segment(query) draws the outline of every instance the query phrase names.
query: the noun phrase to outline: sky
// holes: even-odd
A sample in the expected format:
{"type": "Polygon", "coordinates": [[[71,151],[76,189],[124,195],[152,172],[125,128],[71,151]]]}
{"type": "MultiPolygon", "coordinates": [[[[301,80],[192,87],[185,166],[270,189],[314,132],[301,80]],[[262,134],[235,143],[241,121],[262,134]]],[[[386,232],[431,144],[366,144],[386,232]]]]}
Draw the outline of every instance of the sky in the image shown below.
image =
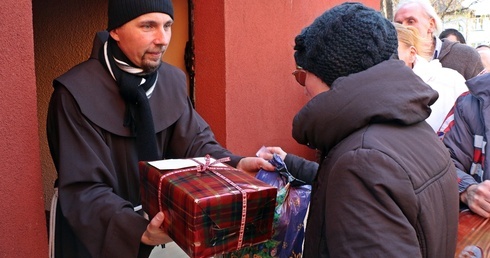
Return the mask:
{"type": "Polygon", "coordinates": [[[474,4],[469,7],[474,10],[476,15],[490,14],[490,0],[466,0],[461,3],[464,5],[464,6],[474,2],[479,2],[474,4]]]}

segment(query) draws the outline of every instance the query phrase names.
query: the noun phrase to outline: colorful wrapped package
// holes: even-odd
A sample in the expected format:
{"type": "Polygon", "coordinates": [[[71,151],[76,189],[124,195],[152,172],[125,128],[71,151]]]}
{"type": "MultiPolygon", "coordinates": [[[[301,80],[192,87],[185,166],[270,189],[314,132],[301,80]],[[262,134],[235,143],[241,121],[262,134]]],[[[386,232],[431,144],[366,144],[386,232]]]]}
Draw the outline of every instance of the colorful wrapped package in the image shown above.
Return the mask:
{"type": "Polygon", "coordinates": [[[302,257],[302,251],[304,236],[304,222],[310,200],[311,189],[311,185],[305,185],[304,182],[293,177],[282,160],[278,155],[274,154],[273,159],[269,160],[276,168],[275,172],[260,170],[256,176],[258,179],[278,188],[277,199],[273,224],[274,232],[271,240],[254,246],[244,248],[226,255],[225,258],[259,257],[262,258],[291,258],[302,257]]]}
{"type": "Polygon", "coordinates": [[[142,203],[143,209],[151,218],[160,211],[164,211],[165,217],[163,227],[178,246],[191,257],[208,257],[218,254],[226,253],[269,240],[272,235],[272,225],[276,200],[277,189],[243,172],[222,163],[228,160],[214,160],[208,156],[204,158],[165,160],[150,162],[140,162],[139,167],[140,171],[142,203]]]}

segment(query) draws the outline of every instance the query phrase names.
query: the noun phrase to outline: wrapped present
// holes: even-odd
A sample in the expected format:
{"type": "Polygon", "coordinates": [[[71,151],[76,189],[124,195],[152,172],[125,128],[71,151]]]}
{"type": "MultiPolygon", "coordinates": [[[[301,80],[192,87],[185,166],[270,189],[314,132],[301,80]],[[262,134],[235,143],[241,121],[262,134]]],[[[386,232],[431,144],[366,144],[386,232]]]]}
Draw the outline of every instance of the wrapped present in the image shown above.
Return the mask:
{"type": "Polygon", "coordinates": [[[272,234],[272,225],[276,200],[277,189],[245,173],[222,163],[228,160],[215,160],[208,156],[200,158],[139,162],[142,205],[144,210],[151,218],[160,211],[164,211],[165,219],[162,227],[173,240],[191,257],[207,257],[232,251],[269,240],[272,234]]]}

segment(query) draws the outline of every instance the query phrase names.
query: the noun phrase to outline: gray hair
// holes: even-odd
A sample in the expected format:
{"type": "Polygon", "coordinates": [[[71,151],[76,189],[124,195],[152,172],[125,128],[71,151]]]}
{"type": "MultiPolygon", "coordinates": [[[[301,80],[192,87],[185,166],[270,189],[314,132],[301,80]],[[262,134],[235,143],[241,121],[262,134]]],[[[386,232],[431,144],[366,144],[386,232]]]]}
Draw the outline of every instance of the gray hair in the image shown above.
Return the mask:
{"type": "Polygon", "coordinates": [[[422,7],[425,12],[429,17],[434,19],[435,21],[435,31],[433,32],[433,36],[438,36],[442,30],[442,21],[435,10],[431,3],[427,0],[401,0],[398,4],[395,9],[395,13],[397,13],[399,9],[403,7],[408,4],[415,3],[422,7]]]}

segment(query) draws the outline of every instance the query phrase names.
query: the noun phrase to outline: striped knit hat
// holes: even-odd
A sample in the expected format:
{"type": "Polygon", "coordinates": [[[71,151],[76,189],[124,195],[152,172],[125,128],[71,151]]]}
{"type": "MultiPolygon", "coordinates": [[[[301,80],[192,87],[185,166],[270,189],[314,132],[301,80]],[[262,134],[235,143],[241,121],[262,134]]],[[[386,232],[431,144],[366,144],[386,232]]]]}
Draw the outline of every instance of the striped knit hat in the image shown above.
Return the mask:
{"type": "Polygon", "coordinates": [[[398,43],[396,30],[391,22],[385,18],[378,12],[359,3],[348,2],[336,6],[322,14],[309,26],[303,29],[301,33],[295,38],[295,60],[297,65],[314,74],[329,86],[338,78],[363,71],[391,57],[397,50],[398,43]]]}
{"type": "Polygon", "coordinates": [[[159,12],[167,14],[173,18],[173,6],[171,0],[109,0],[108,9],[108,26],[107,30],[110,31],[114,29],[119,27],[143,14],[154,12],[159,12]]]}

